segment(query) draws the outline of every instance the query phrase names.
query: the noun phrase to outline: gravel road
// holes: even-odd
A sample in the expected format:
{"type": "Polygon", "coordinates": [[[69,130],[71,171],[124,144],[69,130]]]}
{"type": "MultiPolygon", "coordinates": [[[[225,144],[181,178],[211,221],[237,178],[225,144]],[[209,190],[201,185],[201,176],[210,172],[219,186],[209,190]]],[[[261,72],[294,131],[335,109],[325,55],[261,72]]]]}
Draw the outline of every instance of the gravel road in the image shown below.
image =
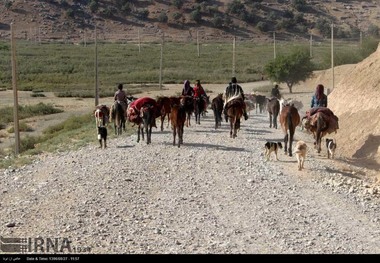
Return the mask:
{"type": "MultiPolygon", "coordinates": [[[[270,129],[267,114],[251,114],[249,121],[243,121],[237,139],[230,139],[227,124],[223,123],[221,129],[214,131],[212,113],[210,109],[207,117],[202,118],[200,126],[194,123],[184,131],[184,145],[180,148],[173,146],[170,128],[162,132],[154,130],[152,136],[152,144],[136,143],[136,136],[123,135],[117,139],[109,140],[107,149],[101,151],[96,143],[76,151],[41,155],[33,164],[17,169],[1,170],[0,198],[0,232],[2,237],[65,238],[71,240],[71,249],[78,252],[103,253],[249,253],[268,254],[307,253],[380,253],[380,226],[379,187],[359,177],[360,171],[337,169],[338,160],[328,160],[324,154],[318,155],[310,148],[305,165],[305,170],[298,171],[295,157],[289,157],[280,152],[278,161],[264,162],[264,144],[266,140],[283,140],[282,130],[270,129]]],[[[311,136],[296,129],[296,140],[303,139],[312,147],[311,136]]]]}

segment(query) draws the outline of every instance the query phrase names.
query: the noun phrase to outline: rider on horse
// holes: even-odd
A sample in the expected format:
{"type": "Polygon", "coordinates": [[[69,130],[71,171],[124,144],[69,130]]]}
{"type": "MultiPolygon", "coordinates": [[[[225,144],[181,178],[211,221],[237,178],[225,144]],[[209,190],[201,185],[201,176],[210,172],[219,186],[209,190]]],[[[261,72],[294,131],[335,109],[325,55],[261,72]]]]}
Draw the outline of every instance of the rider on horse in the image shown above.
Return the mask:
{"type": "Polygon", "coordinates": [[[207,98],[206,93],[200,82],[200,80],[196,80],[196,83],[193,89],[194,93],[194,98],[197,99],[202,99],[204,103],[204,111],[206,111],[207,107],[207,98]]]}
{"type": "Polygon", "coordinates": [[[191,98],[194,94],[194,91],[192,87],[190,86],[190,82],[189,80],[185,80],[184,85],[182,92],[182,95],[185,96],[191,96],[191,98]]]}
{"type": "Polygon", "coordinates": [[[126,94],[124,90],[123,89],[123,84],[118,84],[118,90],[115,92],[114,97],[115,102],[117,102],[122,105],[123,111],[123,112],[127,112],[126,111],[128,104],[128,102],[126,94]]]}
{"type": "Polygon", "coordinates": [[[243,114],[246,121],[248,118],[248,116],[246,110],[246,105],[244,101],[245,98],[243,90],[241,86],[237,84],[237,80],[236,77],[232,77],[231,81],[228,86],[227,86],[223,96],[224,96],[224,103],[223,112],[226,120],[227,122],[227,113],[226,106],[228,102],[235,98],[242,99],[243,103],[243,114]]]}

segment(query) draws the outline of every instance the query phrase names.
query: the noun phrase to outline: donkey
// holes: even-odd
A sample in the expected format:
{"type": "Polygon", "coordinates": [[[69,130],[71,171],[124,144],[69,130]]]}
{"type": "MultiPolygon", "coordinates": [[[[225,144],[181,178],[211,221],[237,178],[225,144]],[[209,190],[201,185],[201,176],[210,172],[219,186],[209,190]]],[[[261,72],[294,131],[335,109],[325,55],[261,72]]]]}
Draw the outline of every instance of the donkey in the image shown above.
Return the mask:
{"type": "Polygon", "coordinates": [[[288,151],[289,156],[292,156],[292,144],[296,127],[297,126],[299,125],[300,121],[300,116],[297,109],[295,108],[293,104],[289,105],[283,106],[283,108],[280,115],[280,123],[283,131],[285,135],[284,139],[284,143],[285,145],[284,147],[285,155],[288,151]]]}
{"type": "Polygon", "coordinates": [[[211,107],[213,111],[214,115],[215,123],[215,129],[221,127],[222,118],[223,106],[224,104],[223,95],[224,94],[220,93],[212,101],[211,107]]]}
{"type": "Polygon", "coordinates": [[[267,98],[267,110],[269,114],[270,128],[272,128],[272,122],[274,128],[277,129],[277,119],[279,112],[280,108],[280,104],[277,98],[273,97],[271,98],[267,98]]]}

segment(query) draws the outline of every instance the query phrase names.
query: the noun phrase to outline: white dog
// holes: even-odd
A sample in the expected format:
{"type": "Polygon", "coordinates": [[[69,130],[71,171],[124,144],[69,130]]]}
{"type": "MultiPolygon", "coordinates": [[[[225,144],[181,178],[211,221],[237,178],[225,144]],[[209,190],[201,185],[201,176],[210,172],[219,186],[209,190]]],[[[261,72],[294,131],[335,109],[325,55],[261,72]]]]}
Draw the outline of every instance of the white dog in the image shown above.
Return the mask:
{"type": "Polygon", "coordinates": [[[306,157],[307,147],[306,143],[303,141],[298,141],[296,144],[294,154],[295,152],[298,164],[298,170],[300,170],[301,171],[304,167],[304,162],[306,157]]]}

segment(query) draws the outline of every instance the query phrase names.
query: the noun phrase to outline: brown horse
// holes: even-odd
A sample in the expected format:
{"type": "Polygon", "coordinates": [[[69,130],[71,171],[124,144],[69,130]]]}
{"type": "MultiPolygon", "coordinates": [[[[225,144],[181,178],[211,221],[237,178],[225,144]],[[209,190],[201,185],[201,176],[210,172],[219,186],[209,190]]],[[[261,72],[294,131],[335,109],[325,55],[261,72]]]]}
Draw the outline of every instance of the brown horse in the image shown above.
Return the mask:
{"type": "Polygon", "coordinates": [[[115,135],[120,135],[122,134],[122,130],[126,131],[126,120],[124,111],[122,105],[116,101],[115,101],[113,105],[111,106],[110,117],[110,121],[113,121],[114,123],[115,135]]]}
{"type": "Polygon", "coordinates": [[[297,109],[295,108],[293,104],[292,105],[288,105],[284,106],[280,114],[280,122],[282,129],[285,134],[284,141],[285,146],[284,147],[285,155],[288,151],[289,156],[292,156],[292,144],[296,127],[297,126],[299,125],[300,121],[300,116],[297,109]]]}
{"type": "Polygon", "coordinates": [[[321,150],[321,142],[323,137],[327,134],[334,132],[336,133],[339,128],[338,121],[338,117],[334,115],[334,114],[329,108],[323,107],[317,107],[313,108],[306,112],[306,116],[302,118],[303,120],[303,125],[305,129],[312,133],[315,140],[314,144],[316,149],[319,154],[321,150]]]}
{"type": "Polygon", "coordinates": [[[230,124],[230,138],[234,138],[237,137],[237,132],[240,128],[240,120],[243,115],[243,111],[244,103],[243,99],[239,98],[237,98],[228,102],[225,106],[225,107],[230,124]]]}
{"type": "Polygon", "coordinates": [[[169,127],[170,119],[171,106],[171,102],[170,98],[166,96],[162,96],[157,98],[157,104],[161,114],[161,131],[165,130],[164,129],[163,126],[166,115],[168,120],[167,128],[169,127]]]}
{"type": "Polygon", "coordinates": [[[214,115],[215,123],[215,129],[221,127],[222,118],[223,106],[224,102],[222,93],[219,93],[212,101],[211,107],[213,111],[214,115]]]}
{"type": "Polygon", "coordinates": [[[270,128],[272,128],[272,124],[275,129],[277,129],[277,119],[279,112],[280,108],[280,104],[277,98],[273,97],[271,98],[267,98],[267,110],[269,114],[270,128]]]}
{"type": "Polygon", "coordinates": [[[186,127],[187,127],[191,126],[190,121],[191,115],[194,111],[194,101],[192,96],[180,96],[180,99],[183,100],[184,106],[186,113],[187,116],[186,121],[186,127]]]}
{"type": "Polygon", "coordinates": [[[176,136],[178,133],[178,148],[183,142],[184,125],[186,121],[186,113],[184,105],[184,98],[182,98],[180,104],[175,103],[172,107],[171,116],[171,121],[173,133],[173,147],[176,143],[176,136]]]}

